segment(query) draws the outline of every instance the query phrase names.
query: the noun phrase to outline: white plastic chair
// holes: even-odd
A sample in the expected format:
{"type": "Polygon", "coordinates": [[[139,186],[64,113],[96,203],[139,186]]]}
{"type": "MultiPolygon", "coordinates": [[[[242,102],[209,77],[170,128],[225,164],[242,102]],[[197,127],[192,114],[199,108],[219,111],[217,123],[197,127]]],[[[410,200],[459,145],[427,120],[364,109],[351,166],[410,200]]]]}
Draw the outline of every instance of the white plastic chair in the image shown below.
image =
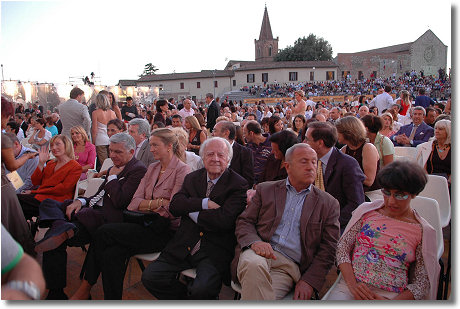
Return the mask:
{"type": "Polygon", "coordinates": [[[428,175],[428,181],[423,191],[419,195],[419,196],[431,198],[438,201],[441,218],[441,226],[445,227],[449,224],[451,217],[451,205],[449,192],[447,179],[445,177],[436,175],[428,175]]]}
{"type": "Polygon", "coordinates": [[[416,160],[416,154],[417,152],[416,147],[406,147],[396,146],[398,147],[394,147],[395,151],[395,155],[400,156],[402,156],[410,159],[414,161],[416,160]]]}
{"type": "Polygon", "coordinates": [[[84,197],[90,197],[94,195],[98,190],[101,185],[104,181],[104,179],[102,178],[92,178],[88,180],[87,189],[84,194],[84,197]]]}
{"type": "Polygon", "coordinates": [[[341,279],[342,277],[342,273],[339,273],[339,275],[334,283],[328,290],[324,296],[323,296],[321,300],[329,300],[329,299],[332,289],[333,291],[341,279]]]}
{"type": "Polygon", "coordinates": [[[438,203],[435,199],[419,196],[418,196],[411,201],[411,207],[416,210],[418,214],[422,217],[435,229],[436,233],[436,239],[438,251],[438,259],[441,258],[444,251],[444,245],[442,229],[440,212],[438,203]]]}
{"type": "MultiPolygon", "coordinates": [[[[137,261],[142,272],[143,270],[144,272],[145,267],[142,261],[143,260],[152,262],[153,261],[157,260],[160,255],[161,252],[153,252],[155,253],[137,254],[133,256],[135,257],[137,261]]],[[[197,269],[193,268],[191,269],[187,269],[182,271],[181,274],[186,277],[193,279],[196,277],[196,270],[197,269]]]]}
{"type": "Polygon", "coordinates": [[[399,155],[394,155],[394,161],[404,161],[415,162],[415,158],[407,157],[399,155]]]}
{"type": "Polygon", "coordinates": [[[112,159],[108,158],[106,159],[105,159],[100,170],[100,171],[104,171],[109,169],[112,165],[113,167],[113,163],[112,159]]]}

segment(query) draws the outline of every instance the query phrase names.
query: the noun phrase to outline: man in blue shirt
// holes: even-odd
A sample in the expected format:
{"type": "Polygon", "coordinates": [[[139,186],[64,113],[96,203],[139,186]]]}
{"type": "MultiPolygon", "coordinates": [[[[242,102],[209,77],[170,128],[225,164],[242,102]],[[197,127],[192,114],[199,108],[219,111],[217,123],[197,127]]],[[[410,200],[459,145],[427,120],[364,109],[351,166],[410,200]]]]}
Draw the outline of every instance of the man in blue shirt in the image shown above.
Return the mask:
{"type": "Polygon", "coordinates": [[[419,91],[419,96],[416,97],[415,101],[414,106],[421,106],[425,108],[425,109],[429,106],[431,106],[435,104],[435,101],[429,97],[425,95],[425,90],[424,88],[420,88],[419,91]]]}

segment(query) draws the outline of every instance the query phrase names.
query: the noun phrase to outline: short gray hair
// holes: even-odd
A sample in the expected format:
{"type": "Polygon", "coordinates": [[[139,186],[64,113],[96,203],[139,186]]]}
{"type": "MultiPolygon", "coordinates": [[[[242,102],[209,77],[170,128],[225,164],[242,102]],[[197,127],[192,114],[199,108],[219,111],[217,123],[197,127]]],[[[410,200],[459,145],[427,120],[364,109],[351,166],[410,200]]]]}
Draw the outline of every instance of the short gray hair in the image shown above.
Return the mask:
{"type": "Polygon", "coordinates": [[[133,137],[126,133],[122,132],[112,135],[109,140],[111,144],[112,143],[123,143],[125,148],[129,151],[129,150],[133,149],[134,151],[136,148],[136,143],[133,137]]]}
{"type": "Polygon", "coordinates": [[[414,110],[419,110],[423,111],[424,116],[426,116],[426,111],[424,107],[420,106],[417,106],[412,110],[416,111],[414,110]]]}
{"type": "Polygon", "coordinates": [[[220,137],[211,137],[213,138],[206,139],[201,145],[199,152],[199,154],[203,161],[204,161],[204,154],[205,150],[208,145],[209,144],[214,141],[220,141],[224,142],[227,147],[228,153],[228,165],[229,167],[233,156],[233,151],[232,147],[229,142],[225,139],[220,137]]]}
{"type": "Polygon", "coordinates": [[[150,126],[147,120],[142,118],[135,118],[131,120],[130,120],[128,124],[129,126],[134,125],[138,125],[138,133],[141,134],[145,134],[146,138],[149,138],[150,136],[150,126]]]}
{"type": "Polygon", "coordinates": [[[309,145],[305,143],[299,143],[295,144],[287,149],[285,156],[285,161],[287,162],[291,162],[294,151],[298,148],[302,148],[311,149],[313,150],[313,148],[309,145]]]}

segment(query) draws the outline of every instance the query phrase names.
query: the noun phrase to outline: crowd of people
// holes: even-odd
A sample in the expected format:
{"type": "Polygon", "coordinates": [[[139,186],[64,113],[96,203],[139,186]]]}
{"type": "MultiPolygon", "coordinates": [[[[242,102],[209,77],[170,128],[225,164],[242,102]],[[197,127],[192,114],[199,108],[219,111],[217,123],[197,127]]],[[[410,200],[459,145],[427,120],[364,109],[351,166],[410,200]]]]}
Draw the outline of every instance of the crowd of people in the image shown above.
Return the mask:
{"type": "Polygon", "coordinates": [[[398,79],[345,82],[306,83],[288,86],[267,86],[264,95],[290,94],[293,100],[270,105],[261,101],[252,105],[217,99],[209,92],[204,102],[194,102],[190,97],[180,101],[159,99],[148,106],[137,105],[130,96],[123,102],[116,102],[114,94],[104,90],[99,92],[88,106],[84,102],[84,92],[76,86],[71,90],[69,99],[51,112],[35,105],[25,109],[2,96],[2,299],[91,299],[91,290],[101,274],[105,299],[122,299],[124,275],[129,258],[140,253],[162,252],[143,272],[141,280],[148,291],[158,299],[217,299],[223,284],[240,283],[242,300],[281,300],[292,290],[294,299],[313,299],[323,287],[326,275],[336,264],[344,277],[332,295],[334,299],[435,299],[439,263],[433,257],[434,229],[411,208],[410,201],[424,189],[428,174],[442,175],[451,182],[450,79],[437,79],[409,74],[398,79]],[[81,284],[72,296],[64,293],[67,277],[67,246],[88,246],[81,284]],[[35,271],[26,287],[17,283],[19,279],[3,280],[4,271],[14,278],[14,269],[20,267],[24,257],[33,261],[38,252],[44,255],[40,266],[28,266],[35,271]],[[346,98],[341,102],[315,102],[310,99],[314,95],[364,92],[377,93],[371,101],[359,94],[354,101],[346,98]],[[95,177],[104,179],[94,195],[74,197],[77,184],[95,177]],[[414,147],[417,152],[414,162],[397,160],[394,147],[414,147]],[[188,268],[196,268],[195,280],[183,282],[178,274],[188,268]],[[365,192],[380,191],[383,199],[370,202],[365,192]],[[437,102],[424,94],[437,92],[448,104],[437,102]],[[42,239],[36,239],[37,230],[48,228],[42,239]],[[112,166],[104,171],[100,168],[108,159],[112,166]],[[390,94],[396,92],[398,97],[394,101],[390,94]]]}

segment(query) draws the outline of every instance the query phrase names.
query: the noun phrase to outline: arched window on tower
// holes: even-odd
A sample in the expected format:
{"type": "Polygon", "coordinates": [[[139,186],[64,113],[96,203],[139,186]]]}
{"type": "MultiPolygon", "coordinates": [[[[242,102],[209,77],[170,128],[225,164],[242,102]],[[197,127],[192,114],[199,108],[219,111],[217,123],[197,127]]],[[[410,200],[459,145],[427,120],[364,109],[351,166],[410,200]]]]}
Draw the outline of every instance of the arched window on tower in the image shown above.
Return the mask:
{"type": "Polygon", "coordinates": [[[258,56],[260,59],[261,55],[261,51],[260,46],[257,51],[258,56]]]}
{"type": "Polygon", "coordinates": [[[268,54],[270,58],[272,55],[272,45],[270,45],[268,50],[268,54]]]}

